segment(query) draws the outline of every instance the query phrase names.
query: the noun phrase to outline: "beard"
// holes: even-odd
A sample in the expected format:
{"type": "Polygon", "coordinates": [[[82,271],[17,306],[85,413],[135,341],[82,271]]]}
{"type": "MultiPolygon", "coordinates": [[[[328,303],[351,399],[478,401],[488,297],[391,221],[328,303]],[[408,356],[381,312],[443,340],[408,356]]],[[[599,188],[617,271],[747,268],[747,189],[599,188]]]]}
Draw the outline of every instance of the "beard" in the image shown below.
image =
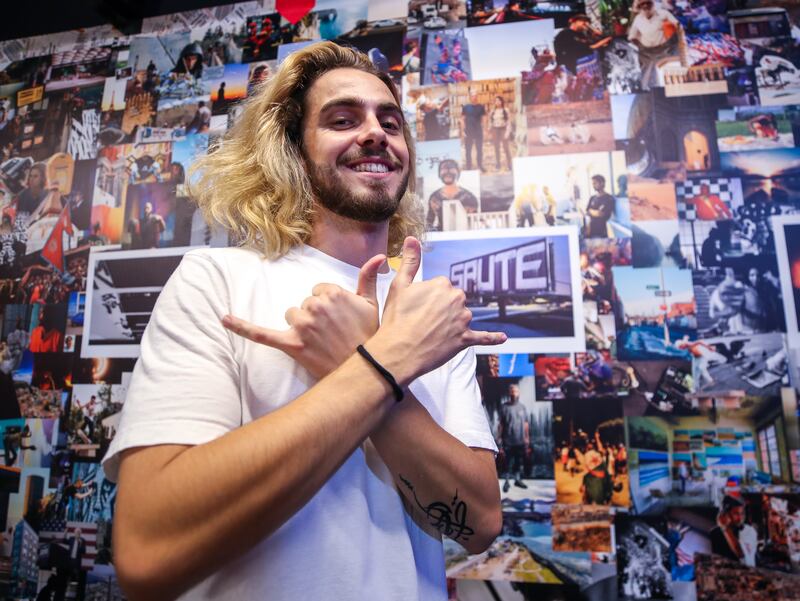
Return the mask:
{"type": "MultiPolygon", "coordinates": [[[[386,184],[378,180],[367,183],[368,191],[363,193],[357,193],[347,186],[337,169],[318,165],[306,159],[309,178],[315,197],[322,206],[337,215],[352,220],[367,223],[379,223],[388,220],[394,215],[407,188],[410,173],[407,171],[394,194],[390,193],[386,184]]],[[[343,166],[359,158],[370,157],[389,158],[383,153],[363,153],[358,156],[343,157],[337,164],[343,166]]],[[[393,161],[399,169],[397,161],[393,161]]]]}

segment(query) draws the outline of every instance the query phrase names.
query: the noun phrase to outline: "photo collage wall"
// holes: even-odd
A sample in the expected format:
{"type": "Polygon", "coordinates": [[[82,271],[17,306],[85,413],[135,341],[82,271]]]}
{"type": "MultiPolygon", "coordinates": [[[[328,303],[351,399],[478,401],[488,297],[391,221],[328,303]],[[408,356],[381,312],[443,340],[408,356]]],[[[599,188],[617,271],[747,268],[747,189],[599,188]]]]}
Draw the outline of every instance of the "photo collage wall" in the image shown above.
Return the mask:
{"type": "Polygon", "coordinates": [[[800,598],[800,436],[797,395],[800,358],[800,5],[788,0],[318,0],[309,12],[279,12],[273,0],[258,0],[144,19],[140,33],[126,37],[110,26],[0,42],[0,431],[4,440],[0,473],[0,597],[11,599],[121,599],[111,544],[116,484],[105,477],[100,462],[115,434],[142,335],[162,287],[190,247],[230,245],[228,238],[207,226],[189,196],[189,166],[222,138],[238,116],[239,101],[254,93],[292,51],[325,38],[361,50],[397,83],[416,144],[417,192],[425,213],[423,279],[444,276],[465,292],[475,329],[504,331],[509,340],[500,347],[479,348],[476,374],[495,441],[504,530],[486,552],[475,556],[449,540],[444,546],[451,599],[656,599],[750,601],[800,598]]]}

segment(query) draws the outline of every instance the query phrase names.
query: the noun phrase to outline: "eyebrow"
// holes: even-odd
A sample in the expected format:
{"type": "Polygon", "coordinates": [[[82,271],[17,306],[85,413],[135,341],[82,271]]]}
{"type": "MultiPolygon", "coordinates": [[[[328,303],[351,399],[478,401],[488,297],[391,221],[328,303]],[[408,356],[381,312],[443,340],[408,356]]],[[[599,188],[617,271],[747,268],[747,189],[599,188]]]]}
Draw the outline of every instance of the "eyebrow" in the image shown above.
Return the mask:
{"type": "MultiPolygon", "coordinates": [[[[324,104],[320,111],[321,115],[335,108],[343,107],[360,108],[366,108],[367,102],[361,98],[357,97],[344,97],[340,98],[336,98],[324,104]]],[[[402,122],[403,115],[398,105],[392,102],[383,102],[378,104],[378,112],[391,112],[396,114],[402,122]]]]}

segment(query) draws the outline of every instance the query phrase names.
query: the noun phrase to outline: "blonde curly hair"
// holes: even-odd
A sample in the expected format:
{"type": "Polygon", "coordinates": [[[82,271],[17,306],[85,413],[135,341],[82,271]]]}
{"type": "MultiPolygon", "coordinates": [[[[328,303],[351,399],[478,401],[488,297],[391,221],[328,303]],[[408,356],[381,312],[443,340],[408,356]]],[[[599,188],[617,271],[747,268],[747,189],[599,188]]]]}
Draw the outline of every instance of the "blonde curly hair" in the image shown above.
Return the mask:
{"type": "MultiPolygon", "coordinates": [[[[384,82],[400,107],[399,93],[389,77],[375,68],[367,56],[359,51],[329,42],[319,42],[290,54],[274,75],[243,103],[239,117],[220,143],[209,149],[209,153],[199,158],[190,169],[190,194],[199,206],[208,223],[221,225],[242,245],[258,250],[269,258],[280,257],[293,247],[308,240],[311,233],[314,214],[314,197],[301,147],[304,98],[312,84],[327,71],[338,68],[354,68],[376,76],[384,82]]],[[[423,231],[422,208],[415,195],[416,159],[411,132],[404,120],[403,134],[409,149],[409,170],[408,187],[389,223],[388,252],[390,256],[399,255],[405,236],[420,237],[423,231]]]]}

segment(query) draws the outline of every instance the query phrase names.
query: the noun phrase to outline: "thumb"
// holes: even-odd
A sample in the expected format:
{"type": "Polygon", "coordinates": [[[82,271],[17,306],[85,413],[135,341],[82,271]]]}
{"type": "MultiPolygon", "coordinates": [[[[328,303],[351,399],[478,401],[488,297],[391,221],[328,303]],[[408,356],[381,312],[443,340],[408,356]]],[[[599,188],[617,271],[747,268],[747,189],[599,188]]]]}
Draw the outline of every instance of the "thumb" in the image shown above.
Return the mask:
{"type": "Polygon", "coordinates": [[[415,238],[410,236],[405,238],[403,246],[401,265],[393,281],[393,285],[404,288],[409,286],[416,275],[420,265],[421,255],[421,243],[415,238]]]}
{"type": "Polygon", "coordinates": [[[380,268],[384,263],[386,259],[386,255],[380,254],[373,257],[364,263],[359,273],[356,294],[368,300],[372,303],[377,306],[377,295],[376,291],[377,281],[377,275],[380,268]]]}
{"type": "Polygon", "coordinates": [[[290,350],[296,348],[298,341],[294,329],[284,330],[276,330],[262,327],[231,315],[225,315],[222,320],[222,325],[227,329],[239,335],[252,341],[284,352],[290,355],[290,350]]]}

